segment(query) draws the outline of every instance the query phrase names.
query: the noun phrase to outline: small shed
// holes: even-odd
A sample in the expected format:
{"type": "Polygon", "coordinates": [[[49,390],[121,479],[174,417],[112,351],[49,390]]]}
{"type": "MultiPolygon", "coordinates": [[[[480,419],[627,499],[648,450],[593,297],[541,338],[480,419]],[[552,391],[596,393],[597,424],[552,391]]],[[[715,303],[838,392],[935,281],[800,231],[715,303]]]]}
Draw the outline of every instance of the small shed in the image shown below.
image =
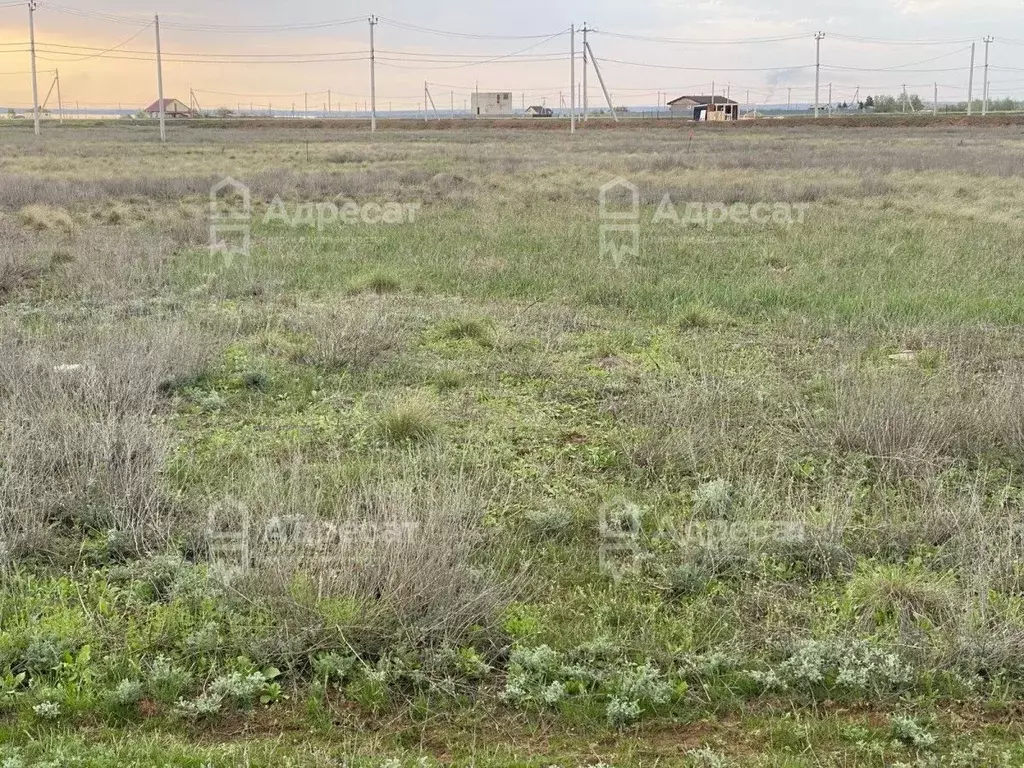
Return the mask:
{"type": "Polygon", "coordinates": [[[553,117],[553,110],[544,106],[530,106],[525,113],[527,117],[553,117]]]}
{"type": "Polygon", "coordinates": [[[739,103],[723,96],[688,95],[679,97],[667,103],[670,111],[691,114],[694,121],[718,121],[737,120],[739,116],[739,103]]]}
{"type": "MultiPolygon", "coordinates": [[[[179,100],[173,98],[163,99],[163,110],[166,117],[173,118],[184,118],[193,117],[194,113],[190,107],[179,100]]],[[[160,111],[160,102],[158,99],[144,110],[151,117],[159,117],[160,111]]]]}
{"type": "Polygon", "coordinates": [[[472,113],[476,116],[490,116],[513,115],[512,92],[477,92],[472,95],[471,102],[472,113]]]}

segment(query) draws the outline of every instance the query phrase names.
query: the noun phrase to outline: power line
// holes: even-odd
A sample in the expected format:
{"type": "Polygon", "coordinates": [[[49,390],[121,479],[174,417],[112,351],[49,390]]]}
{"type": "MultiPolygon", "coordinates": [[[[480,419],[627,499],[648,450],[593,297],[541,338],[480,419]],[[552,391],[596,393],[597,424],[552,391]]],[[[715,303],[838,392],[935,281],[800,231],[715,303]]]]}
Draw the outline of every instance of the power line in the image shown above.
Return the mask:
{"type": "MultiPolygon", "coordinates": [[[[480,61],[474,61],[454,64],[449,66],[431,67],[419,67],[423,69],[431,70],[444,69],[457,69],[469,66],[476,66],[485,65],[515,58],[520,61],[530,60],[537,61],[560,61],[566,58],[565,54],[549,54],[539,55],[535,58],[523,56],[527,53],[564,34],[564,31],[560,31],[544,38],[535,43],[520,50],[507,54],[501,55],[480,61]]],[[[378,60],[388,61],[387,57],[378,56],[378,60]]],[[[396,65],[384,65],[393,67],[396,65]]]]}
{"type": "MultiPolygon", "coordinates": [[[[152,22],[145,25],[134,34],[120,43],[112,47],[102,50],[98,53],[79,56],[78,58],[66,59],[63,61],[72,62],[82,61],[102,57],[107,54],[119,49],[131,42],[153,26],[152,22]]],[[[57,46],[60,47],[67,47],[65,46],[57,46]]]]}
{"type": "Polygon", "coordinates": [[[788,41],[807,38],[807,34],[796,34],[783,36],[754,38],[714,39],[686,39],[659,37],[610,32],[592,28],[591,32],[601,34],[610,37],[650,42],[692,45],[718,45],[741,44],[757,44],[788,41]]]}
{"type": "Polygon", "coordinates": [[[466,39],[487,40],[509,40],[550,39],[568,32],[568,27],[553,33],[538,35],[499,35],[475,34],[441,30],[410,24],[385,17],[379,17],[381,22],[393,27],[435,35],[466,39]]]}
{"type": "Polygon", "coordinates": [[[912,70],[907,68],[923,64],[929,63],[950,57],[970,50],[969,46],[949,53],[923,60],[889,67],[879,68],[863,68],[835,65],[824,66],[825,69],[848,71],[881,72],[891,71],[918,72],[928,72],[959,71],[962,67],[946,69],[918,70],[912,70]]]}
{"type": "MultiPolygon", "coordinates": [[[[184,22],[163,21],[161,26],[188,31],[234,33],[246,34],[309,30],[348,25],[363,21],[362,17],[344,19],[330,20],[309,23],[266,25],[241,25],[195,24],[184,22]]],[[[57,5],[49,4],[45,7],[58,13],[99,20],[130,24],[140,24],[140,19],[112,14],[78,9],[57,5]]]]}
{"type": "Polygon", "coordinates": [[[963,38],[947,40],[891,40],[867,37],[830,32],[829,34],[830,38],[846,41],[874,44],[900,46],[907,46],[922,45],[926,46],[937,45],[946,45],[968,43],[972,42],[972,38],[963,38]]]}
{"type": "MultiPolygon", "coordinates": [[[[356,54],[365,54],[369,51],[359,50],[351,51],[322,52],[312,53],[247,53],[239,54],[215,52],[215,53],[201,52],[167,51],[165,55],[184,57],[248,58],[287,58],[329,56],[356,54]]],[[[104,49],[93,47],[51,43],[46,43],[46,48],[61,48],[70,50],[69,55],[73,55],[78,51],[100,51],[104,53],[119,47],[104,49]]],[[[120,53],[145,55],[152,54],[150,50],[121,50],[120,53]]],[[[152,23],[146,27],[152,27],[152,23]]],[[[55,50],[50,53],[57,53],[55,50]]]]}
{"type": "Polygon", "coordinates": [[[782,67],[750,68],[724,67],[689,67],[674,65],[650,64],[602,57],[602,61],[632,66],[687,71],[724,72],[738,71],[757,72],[785,71],[814,68],[814,64],[782,67]]]}

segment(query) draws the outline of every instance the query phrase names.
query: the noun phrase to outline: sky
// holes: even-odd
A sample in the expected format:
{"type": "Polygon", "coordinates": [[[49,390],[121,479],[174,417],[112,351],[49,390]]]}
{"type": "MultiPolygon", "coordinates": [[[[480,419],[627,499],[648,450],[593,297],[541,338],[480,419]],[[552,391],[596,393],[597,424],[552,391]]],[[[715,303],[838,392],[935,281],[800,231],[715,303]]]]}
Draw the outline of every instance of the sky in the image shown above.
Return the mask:
{"type": "MultiPolygon", "coordinates": [[[[160,11],[165,96],[189,101],[191,93],[204,109],[260,110],[326,110],[329,95],[332,111],[364,110],[370,101],[369,15],[375,14],[377,110],[421,109],[425,80],[436,110],[463,109],[475,89],[511,91],[516,106],[539,104],[555,107],[571,98],[569,24],[590,26],[589,41],[615,106],[653,106],[685,93],[726,93],[744,105],[809,103],[814,101],[815,31],[823,31],[820,101],[826,103],[831,84],[833,103],[860,100],[869,94],[910,92],[930,103],[937,83],[941,102],[967,98],[971,42],[977,42],[974,96],[981,98],[985,35],[992,35],[989,76],[991,97],[1024,96],[1024,2],[1020,0],[814,0],[634,0],[630,3],[608,0],[527,0],[490,4],[465,0],[375,0],[371,2],[178,0],[160,11]]],[[[61,96],[65,107],[140,109],[157,98],[153,10],[119,0],[40,0],[35,19],[40,100],[53,110],[57,103],[54,69],[59,71],[61,96]]],[[[0,105],[24,109],[32,104],[27,3],[0,2],[0,105]]],[[[605,97],[591,67],[586,92],[591,106],[604,107],[605,97]]],[[[575,87],[581,88],[583,66],[578,58],[575,87]]]]}

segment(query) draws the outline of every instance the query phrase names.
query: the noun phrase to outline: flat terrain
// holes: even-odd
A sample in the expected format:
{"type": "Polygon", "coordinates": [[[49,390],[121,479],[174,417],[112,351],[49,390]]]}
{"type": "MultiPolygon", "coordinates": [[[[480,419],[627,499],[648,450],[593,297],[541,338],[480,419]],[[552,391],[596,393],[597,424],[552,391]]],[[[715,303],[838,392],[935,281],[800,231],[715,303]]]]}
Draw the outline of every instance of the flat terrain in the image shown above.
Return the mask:
{"type": "Polygon", "coordinates": [[[150,125],[49,126],[42,140],[23,125],[0,126],[0,766],[750,766],[1024,766],[1020,695],[1024,692],[1024,217],[1024,127],[1004,121],[870,127],[797,124],[728,128],[666,124],[564,133],[488,125],[367,133],[357,126],[173,125],[164,147],[150,125]]]}

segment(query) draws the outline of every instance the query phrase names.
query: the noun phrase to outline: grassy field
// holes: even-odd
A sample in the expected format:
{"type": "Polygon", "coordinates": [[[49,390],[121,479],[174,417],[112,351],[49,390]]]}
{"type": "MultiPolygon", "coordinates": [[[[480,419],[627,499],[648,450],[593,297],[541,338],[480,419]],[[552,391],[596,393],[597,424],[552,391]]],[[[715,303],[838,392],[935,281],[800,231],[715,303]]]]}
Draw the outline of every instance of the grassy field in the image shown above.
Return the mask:
{"type": "Polygon", "coordinates": [[[349,126],[174,126],[164,147],[148,125],[52,126],[41,141],[20,125],[0,132],[0,766],[775,766],[1024,766],[1020,697],[1024,691],[1024,293],[1021,125],[944,123],[873,128],[787,124],[749,130],[665,124],[565,134],[488,126],[367,133],[349,126]],[[235,246],[249,228],[244,253],[210,252],[211,226],[235,246]],[[211,203],[210,190],[227,176],[246,187],[227,189],[211,203]],[[602,185],[621,181],[601,209],[602,185]]]}

